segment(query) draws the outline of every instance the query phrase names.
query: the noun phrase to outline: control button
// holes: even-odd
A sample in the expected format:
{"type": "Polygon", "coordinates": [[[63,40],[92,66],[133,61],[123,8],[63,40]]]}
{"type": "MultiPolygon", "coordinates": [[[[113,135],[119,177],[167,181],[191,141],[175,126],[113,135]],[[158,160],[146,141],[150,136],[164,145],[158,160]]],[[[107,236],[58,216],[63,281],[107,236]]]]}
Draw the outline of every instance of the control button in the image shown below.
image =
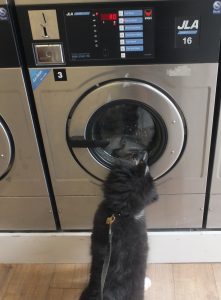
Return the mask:
{"type": "Polygon", "coordinates": [[[144,51],[144,47],[142,46],[126,46],[126,52],[140,52],[144,51]]]}
{"type": "Polygon", "coordinates": [[[120,42],[121,45],[124,45],[125,44],[125,40],[123,39],[121,39],[120,42]]]}
{"type": "Polygon", "coordinates": [[[125,38],[143,38],[143,32],[125,32],[125,38]]]}
{"type": "Polygon", "coordinates": [[[136,17],[132,18],[124,18],[124,23],[127,24],[143,24],[143,18],[139,17],[134,18],[136,17]]]}
{"type": "Polygon", "coordinates": [[[126,58],[126,54],[125,53],[121,53],[121,58],[126,58]]]}
{"type": "Polygon", "coordinates": [[[125,42],[126,45],[143,45],[144,43],[143,39],[126,39],[125,42]]]}
{"type": "Polygon", "coordinates": [[[35,44],[34,46],[36,62],[37,65],[45,65],[56,64],[54,65],[60,64],[64,64],[64,59],[63,55],[62,46],[61,44],[55,44],[41,45],[35,44]]]}
{"type": "Polygon", "coordinates": [[[127,26],[123,26],[125,27],[125,31],[143,31],[143,25],[125,25],[127,26]]]}
{"type": "Polygon", "coordinates": [[[125,52],[125,46],[121,46],[121,48],[120,46],[121,52],[125,52]]]}
{"type": "Polygon", "coordinates": [[[120,32],[120,38],[124,38],[125,36],[124,32],[120,32]]]}
{"type": "Polygon", "coordinates": [[[120,25],[119,28],[120,31],[124,31],[124,26],[122,25],[120,25]]]}
{"type": "Polygon", "coordinates": [[[151,9],[146,9],[145,12],[145,17],[147,17],[151,18],[153,14],[153,10],[151,9]]]}
{"type": "Polygon", "coordinates": [[[119,11],[118,13],[119,17],[121,17],[125,14],[124,13],[123,11],[119,11]]]}
{"type": "Polygon", "coordinates": [[[141,10],[124,10],[124,16],[128,17],[143,16],[143,11],[141,10]]]}
{"type": "Polygon", "coordinates": [[[124,19],[123,18],[119,18],[119,24],[123,24],[124,23],[124,19]]]}

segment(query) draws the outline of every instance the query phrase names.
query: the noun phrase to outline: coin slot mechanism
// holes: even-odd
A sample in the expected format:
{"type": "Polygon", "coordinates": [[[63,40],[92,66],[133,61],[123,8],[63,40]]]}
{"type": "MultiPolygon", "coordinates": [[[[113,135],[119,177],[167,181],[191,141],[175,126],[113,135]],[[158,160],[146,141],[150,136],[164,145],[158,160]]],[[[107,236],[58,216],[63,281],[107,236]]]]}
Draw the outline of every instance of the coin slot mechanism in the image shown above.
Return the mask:
{"type": "Polygon", "coordinates": [[[31,26],[32,36],[33,40],[45,40],[60,39],[60,37],[58,27],[57,15],[56,10],[28,10],[30,25],[31,26]]]}

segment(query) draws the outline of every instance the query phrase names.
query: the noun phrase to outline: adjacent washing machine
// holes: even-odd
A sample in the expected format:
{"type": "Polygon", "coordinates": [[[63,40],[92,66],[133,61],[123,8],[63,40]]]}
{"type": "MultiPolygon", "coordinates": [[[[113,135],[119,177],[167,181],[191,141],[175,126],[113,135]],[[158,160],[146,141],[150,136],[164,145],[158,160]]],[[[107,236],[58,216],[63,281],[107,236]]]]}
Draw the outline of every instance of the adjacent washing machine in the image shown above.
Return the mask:
{"type": "MultiPolygon", "coordinates": [[[[217,138],[216,143],[214,162],[213,164],[212,183],[210,192],[209,209],[208,215],[207,226],[209,228],[221,228],[221,111],[219,111],[218,131],[216,133],[217,138]]],[[[217,98],[218,106],[220,109],[221,93],[221,65],[220,67],[218,81],[217,98]]],[[[221,64],[221,59],[220,62],[221,64]]],[[[217,129],[216,127],[215,130],[217,129]]]]}
{"type": "Polygon", "coordinates": [[[28,65],[55,194],[63,229],[91,229],[94,212],[102,198],[101,185],[114,161],[127,155],[127,149],[139,150],[146,149],[149,154],[149,162],[160,196],[159,201],[147,208],[147,226],[154,229],[171,228],[202,228],[211,135],[218,65],[219,41],[219,10],[213,1],[188,0],[134,1],[92,1],[88,0],[83,3],[73,0],[58,1],[54,0],[15,0],[16,8],[28,65]]]}
{"type": "Polygon", "coordinates": [[[55,229],[55,225],[54,221],[48,192],[41,162],[29,106],[23,78],[21,68],[19,64],[14,38],[10,21],[9,12],[5,1],[0,0],[0,35],[1,39],[0,54],[0,230],[42,230],[55,229]]]}

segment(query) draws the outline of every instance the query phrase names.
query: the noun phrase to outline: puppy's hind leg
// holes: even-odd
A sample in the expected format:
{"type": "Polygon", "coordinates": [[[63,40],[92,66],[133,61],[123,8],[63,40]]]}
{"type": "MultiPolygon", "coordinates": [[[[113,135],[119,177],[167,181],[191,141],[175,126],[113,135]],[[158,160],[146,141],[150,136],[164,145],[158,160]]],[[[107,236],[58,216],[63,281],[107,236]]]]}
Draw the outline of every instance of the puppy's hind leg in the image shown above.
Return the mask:
{"type": "Polygon", "coordinates": [[[90,287],[89,285],[83,292],[79,300],[100,300],[100,297],[99,292],[91,288],[90,287]]]}
{"type": "Polygon", "coordinates": [[[101,283],[101,274],[104,260],[103,257],[104,256],[103,249],[102,250],[100,246],[98,249],[97,247],[97,252],[94,251],[94,255],[93,255],[90,273],[90,278],[88,286],[86,287],[81,296],[79,300],[100,300],[100,293],[101,287],[100,289],[101,283]]]}

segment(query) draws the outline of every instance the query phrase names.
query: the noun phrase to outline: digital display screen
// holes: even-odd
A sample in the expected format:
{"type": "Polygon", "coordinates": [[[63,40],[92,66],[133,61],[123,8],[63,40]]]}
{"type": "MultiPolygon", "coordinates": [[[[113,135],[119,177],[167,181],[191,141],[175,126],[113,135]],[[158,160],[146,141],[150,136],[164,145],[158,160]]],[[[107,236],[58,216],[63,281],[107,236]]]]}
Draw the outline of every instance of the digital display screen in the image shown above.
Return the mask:
{"type": "Polygon", "coordinates": [[[101,21],[117,21],[118,17],[119,16],[115,13],[101,13],[100,18],[101,21]]]}

